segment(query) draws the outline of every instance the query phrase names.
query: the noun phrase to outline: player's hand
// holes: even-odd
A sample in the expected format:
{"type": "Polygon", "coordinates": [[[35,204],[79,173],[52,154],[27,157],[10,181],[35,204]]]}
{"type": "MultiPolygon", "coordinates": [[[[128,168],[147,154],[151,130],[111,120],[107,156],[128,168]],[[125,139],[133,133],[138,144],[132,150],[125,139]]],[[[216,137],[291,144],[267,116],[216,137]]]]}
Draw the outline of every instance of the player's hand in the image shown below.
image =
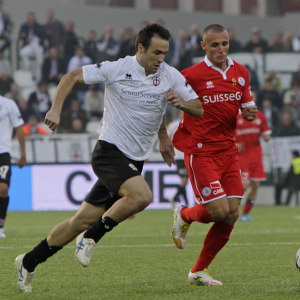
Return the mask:
{"type": "Polygon", "coordinates": [[[56,111],[52,109],[50,109],[47,113],[45,117],[45,119],[44,123],[51,129],[52,133],[53,134],[54,134],[59,124],[60,120],[60,112],[56,111]]]}
{"type": "Polygon", "coordinates": [[[170,91],[166,96],[167,101],[173,106],[171,107],[174,107],[178,109],[180,109],[181,105],[182,105],[182,101],[179,96],[175,92],[171,91],[170,91]]]}
{"type": "Polygon", "coordinates": [[[18,161],[18,166],[20,169],[24,167],[26,164],[26,156],[21,156],[19,160],[18,161]]]}
{"type": "Polygon", "coordinates": [[[159,149],[162,156],[162,157],[169,167],[171,167],[172,163],[175,165],[176,164],[175,159],[175,155],[174,146],[170,138],[166,135],[166,137],[160,138],[159,139],[159,149]]]}
{"type": "Polygon", "coordinates": [[[248,106],[250,107],[243,108],[241,109],[242,115],[245,120],[250,122],[256,119],[257,113],[257,106],[248,106]]]}
{"type": "Polygon", "coordinates": [[[242,143],[236,143],[236,145],[238,148],[238,153],[241,153],[244,149],[244,147],[242,143]]]}

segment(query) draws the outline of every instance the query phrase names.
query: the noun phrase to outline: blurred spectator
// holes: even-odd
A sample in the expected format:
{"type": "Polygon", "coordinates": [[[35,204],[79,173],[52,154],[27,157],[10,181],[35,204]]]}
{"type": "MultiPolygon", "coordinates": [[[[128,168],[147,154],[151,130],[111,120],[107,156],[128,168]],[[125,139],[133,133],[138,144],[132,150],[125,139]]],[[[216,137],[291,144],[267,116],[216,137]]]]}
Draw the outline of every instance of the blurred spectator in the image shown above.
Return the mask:
{"type": "Polygon", "coordinates": [[[287,52],[291,52],[293,51],[292,46],[292,42],[293,38],[291,33],[289,32],[285,32],[283,36],[283,51],[287,52]]]}
{"type": "Polygon", "coordinates": [[[179,37],[177,41],[176,39],[175,46],[174,55],[172,65],[180,71],[192,65],[192,46],[188,40],[188,37],[186,32],[184,29],[180,29],[179,32],[179,37]]]}
{"type": "Polygon", "coordinates": [[[136,52],[135,47],[135,38],[134,34],[133,29],[129,27],[125,31],[125,38],[120,46],[120,48],[118,56],[121,58],[123,58],[129,55],[130,56],[134,56],[136,52]]]}
{"type": "Polygon", "coordinates": [[[86,122],[86,116],[84,111],[80,109],[80,104],[78,100],[73,100],[69,109],[68,109],[64,112],[63,113],[61,118],[60,127],[61,131],[66,133],[67,132],[72,132],[72,124],[73,120],[78,119],[80,119],[82,122],[82,127],[85,132],[86,122]]]}
{"type": "Polygon", "coordinates": [[[264,83],[268,80],[270,81],[273,87],[273,89],[279,92],[282,91],[282,86],[281,79],[278,75],[274,70],[269,70],[267,74],[264,78],[264,83]]]}
{"type": "Polygon", "coordinates": [[[110,27],[106,27],[103,35],[100,39],[97,44],[98,54],[98,62],[107,61],[105,60],[111,61],[115,60],[119,52],[120,47],[119,46],[118,42],[113,38],[112,33],[112,28],[110,27]]]}
{"type": "Polygon", "coordinates": [[[205,55],[205,51],[202,49],[201,45],[202,37],[197,26],[198,25],[193,24],[190,28],[190,33],[188,37],[188,40],[192,47],[192,56],[195,57],[199,56],[203,56],[205,55]]]}
{"type": "Polygon", "coordinates": [[[2,8],[3,6],[3,2],[4,1],[0,0],[0,40],[4,40],[4,42],[2,46],[0,48],[0,52],[4,52],[5,49],[10,46],[10,45],[12,41],[11,36],[10,37],[12,31],[13,25],[13,24],[9,15],[5,10],[4,12],[2,8]]]}
{"type": "Polygon", "coordinates": [[[261,111],[262,107],[262,101],[265,99],[269,99],[271,102],[273,107],[278,110],[281,109],[282,105],[282,100],[278,91],[275,90],[270,79],[267,79],[264,84],[264,86],[262,90],[260,90],[257,96],[257,106],[261,111]]]}
{"type": "Polygon", "coordinates": [[[282,35],[281,32],[276,32],[274,36],[273,40],[270,44],[270,51],[275,52],[281,52],[285,51],[284,48],[284,44],[282,39],[282,35]]]}
{"type": "Polygon", "coordinates": [[[54,47],[49,50],[49,55],[44,61],[42,68],[42,81],[48,84],[52,83],[56,85],[58,84],[62,77],[65,73],[65,66],[64,61],[62,58],[58,57],[57,49],[54,47]]]}
{"type": "Polygon", "coordinates": [[[104,106],[104,95],[102,91],[100,91],[98,86],[96,85],[90,85],[89,88],[84,97],[84,100],[83,107],[87,115],[87,119],[93,118],[94,117],[100,119],[102,118],[104,106]]]}
{"type": "Polygon", "coordinates": [[[300,109],[299,100],[295,94],[291,94],[290,97],[290,103],[286,104],[283,108],[283,112],[288,112],[291,117],[292,121],[300,128],[300,109]]]}
{"type": "Polygon", "coordinates": [[[70,59],[75,55],[76,50],[79,45],[78,39],[77,36],[74,31],[74,27],[75,25],[73,21],[68,21],[65,25],[65,34],[64,49],[64,53],[63,58],[65,62],[65,66],[66,65],[68,64],[70,59]]]}
{"type": "Polygon", "coordinates": [[[271,129],[272,129],[279,123],[279,119],[278,110],[272,106],[272,102],[268,99],[263,99],[262,102],[262,106],[261,110],[264,114],[267,120],[268,127],[271,129]]]}
{"type": "Polygon", "coordinates": [[[19,87],[16,83],[12,83],[10,86],[10,91],[9,91],[3,95],[5,96],[3,97],[6,97],[15,101],[17,104],[18,105],[20,98],[22,98],[19,87]]]}
{"type": "Polygon", "coordinates": [[[290,113],[284,112],[281,117],[280,124],[274,128],[274,129],[272,132],[272,136],[277,137],[293,136],[297,136],[300,135],[300,130],[295,124],[292,120],[290,113]]]}
{"type": "Polygon", "coordinates": [[[73,120],[72,121],[72,127],[70,133],[84,133],[86,132],[81,119],[75,119],[73,120]]]}
{"type": "Polygon", "coordinates": [[[290,103],[291,99],[291,95],[296,95],[297,99],[300,99],[300,82],[297,81],[299,80],[293,80],[292,78],[291,87],[292,88],[286,89],[283,93],[283,104],[285,105],[290,103]]]}
{"type": "Polygon", "coordinates": [[[255,70],[252,69],[249,65],[245,64],[244,66],[247,68],[249,75],[249,79],[251,88],[256,92],[259,90],[260,86],[260,85],[259,81],[258,76],[255,70]]]}
{"type": "Polygon", "coordinates": [[[268,52],[269,49],[267,40],[263,39],[261,36],[261,32],[259,28],[258,27],[254,27],[251,32],[251,36],[250,41],[247,42],[244,48],[244,51],[248,52],[259,53],[264,53],[268,52]]]}
{"type": "Polygon", "coordinates": [[[41,69],[44,57],[44,48],[45,32],[43,26],[36,22],[35,18],[35,14],[33,12],[29,12],[27,16],[27,21],[23,24],[22,24],[20,29],[19,38],[22,39],[23,43],[20,53],[21,59],[22,57],[23,66],[26,70],[30,70],[30,59],[33,55],[36,60],[36,72],[35,79],[38,83],[41,79],[41,69]]]}
{"type": "MultiPolygon", "coordinates": [[[[287,197],[285,203],[285,205],[289,205],[290,203],[291,198],[294,192],[297,193],[300,189],[300,167],[299,169],[300,161],[300,155],[298,150],[294,150],[293,152],[292,150],[292,160],[291,165],[283,181],[283,182],[276,184],[275,189],[275,205],[281,205],[281,197],[282,189],[286,188],[288,191],[287,197]]],[[[296,197],[298,198],[297,194],[296,197]]]]}
{"type": "Polygon", "coordinates": [[[2,71],[6,71],[8,75],[11,75],[10,68],[10,64],[8,60],[9,59],[4,58],[3,52],[0,51],[0,73],[2,73],[2,71]]]}
{"type": "Polygon", "coordinates": [[[19,107],[22,118],[26,124],[27,120],[28,121],[30,115],[33,115],[35,112],[32,110],[33,109],[28,107],[28,103],[24,98],[20,98],[18,102],[18,107],[19,107]]]}
{"type": "Polygon", "coordinates": [[[84,50],[86,55],[91,58],[91,59],[93,63],[97,63],[98,52],[97,47],[97,40],[96,31],[94,30],[90,30],[88,38],[85,43],[84,50]]]}
{"type": "Polygon", "coordinates": [[[68,73],[81,67],[88,64],[91,64],[92,62],[91,58],[85,55],[85,53],[83,49],[79,47],[78,49],[77,47],[76,53],[70,60],[67,69],[67,73],[68,73]]]}
{"type": "Polygon", "coordinates": [[[243,51],[242,50],[242,46],[241,42],[237,40],[235,36],[236,36],[236,32],[234,28],[233,27],[229,27],[231,28],[228,28],[229,42],[230,46],[229,49],[229,53],[234,53],[243,51]]]}
{"type": "Polygon", "coordinates": [[[8,75],[9,74],[5,71],[2,71],[0,74],[0,95],[3,95],[9,92],[11,87],[11,84],[15,82],[14,81],[12,77],[8,75]]]}
{"type": "Polygon", "coordinates": [[[124,58],[120,56],[121,47],[122,47],[126,39],[126,31],[124,27],[120,27],[119,29],[118,27],[117,33],[117,37],[116,42],[118,45],[118,51],[116,55],[116,58],[114,59],[118,60],[120,58],[124,58]]]}
{"type": "Polygon", "coordinates": [[[52,9],[48,9],[50,10],[47,10],[47,21],[44,26],[45,30],[46,39],[48,43],[47,48],[48,50],[54,47],[57,49],[57,52],[60,58],[63,56],[63,50],[65,38],[65,29],[63,23],[58,20],[54,19],[54,12],[52,9]]]}
{"type": "Polygon", "coordinates": [[[291,82],[296,84],[296,85],[300,86],[300,63],[298,66],[298,70],[292,74],[291,82]]]}
{"type": "MultiPolygon", "coordinates": [[[[164,61],[168,64],[171,65],[174,55],[175,47],[175,43],[174,39],[171,34],[171,37],[169,41],[169,51],[166,53],[164,61]]],[[[166,27],[163,19],[159,19],[155,22],[158,24],[164,27],[166,27]]],[[[134,54],[130,54],[132,55],[135,55],[135,48],[134,50],[134,54]]]]}
{"type": "Polygon", "coordinates": [[[30,115],[27,122],[23,125],[23,129],[25,136],[28,136],[32,134],[48,134],[48,131],[46,130],[38,124],[38,120],[35,115],[30,115]]]}
{"type": "Polygon", "coordinates": [[[36,116],[38,120],[38,122],[43,122],[46,114],[50,108],[51,104],[48,92],[47,91],[47,87],[46,83],[42,82],[40,82],[36,91],[32,92],[29,97],[28,104],[29,109],[34,111],[34,113],[36,116]]]}
{"type": "Polygon", "coordinates": [[[298,35],[298,36],[293,38],[292,43],[292,50],[295,52],[300,52],[300,30],[299,28],[298,35]]]}
{"type": "MultiPolygon", "coordinates": [[[[71,58],[68,65],[67,69],[67,73],[68,73],[81,67],[88,64],[92,64],[92,61],[90,57],[86,56],[83,49],[79,47],[76,51],[76,55],[71,58]]],[[[85,94],[88,89],[88,85],[81,84],[83,85],[78,85],[74,86],[73,90],[76,94],[77,99],[79,100],[82,105],[83,103],[85,94]]]]}

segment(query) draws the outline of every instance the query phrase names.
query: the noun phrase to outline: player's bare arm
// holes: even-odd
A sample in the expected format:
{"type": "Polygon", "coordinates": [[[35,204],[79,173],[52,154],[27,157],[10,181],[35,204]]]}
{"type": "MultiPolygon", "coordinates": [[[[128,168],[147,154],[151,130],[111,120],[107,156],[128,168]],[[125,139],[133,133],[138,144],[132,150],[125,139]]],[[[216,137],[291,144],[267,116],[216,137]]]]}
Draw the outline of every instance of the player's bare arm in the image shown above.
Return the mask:
{"type": "Polygon", "coordinates": [[[20,149],[21,155],[18,161],[18,167],[21,168],[25,165],[26,165],[26,160],[25,143],[25,137],[23,129],[23,126],[20,126],[15,128],[17,138],[20,145],[20,149]]]}
{"type": "Polygon", "coordinates": [[[60,120],[60,115],[64,101],[72,89],[75,84],[84,84],[83,76],[82,72],[82,68],[79,68],[75,70],[64,75],[61,80],[56,91],[51,108],[46,115],[44,123],[51,129],[53,134],[55,132],[59,124],[60,120]]]}
{"type": "Polygon", "coordinates": [[[257,106],[249,106],[241,109],[242,115],[245,120],[250,122],[256,119],[257,115],[257,106]]]}
{"type": "Polygon", "coordinates": [[[189,115],[195,117],[201,117],[203,114],[203,110],[201,102],[197,99],[192,100],[188,101],[182,101],[178,95],[178,94],[173,91],[171,91],[167,94],[166,98],[169,103],[174,107],[182,110],[189,115]]]}
{"type": "Polygon", "coordinates": [[[165,117],[164,115],[159,131],[158,130],[159,148],[160,152],[164,160],[170,168],[171,167],[173,161],[174,166],[176,164],[174,156],[175,156],[174,146],[172,142],[167,133],[166,126],[165,117]]]}

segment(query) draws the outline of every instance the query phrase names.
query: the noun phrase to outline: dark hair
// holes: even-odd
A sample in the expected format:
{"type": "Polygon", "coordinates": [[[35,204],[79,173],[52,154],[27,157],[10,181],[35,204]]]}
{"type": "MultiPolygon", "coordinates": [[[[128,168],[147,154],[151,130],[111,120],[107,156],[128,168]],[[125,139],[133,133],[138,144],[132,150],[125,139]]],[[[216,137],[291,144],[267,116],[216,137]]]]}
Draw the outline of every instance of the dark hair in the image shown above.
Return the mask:
{"type": "Polygon", "coordinates": [[[222,25],[216,24],[210,24],[212,25],[208,25],[203,31],[203,36],[207,35],[208,31],[212,30],[215,33],[220,33],[224,31],[226,31],[226,30],[222,25]]]}
{"type": "Polygon", "coordinates": [[[147,51],[151,43],[151,39],[155,36],[157,36],[164,40],[169,41],[171,37],[171,36],[168,30],[164,27],[156,23],[152,23],[154,24],[149,24],[141,30],[139,32],[136,39],[135,44],[136,51],[138,51],[138,43],[142,44],[145,49],[145,51],[147,51]]]}
{"type": "Polygon", "coordinates": [[[300,156],[299,151],[297,150],[293,150],[292,153],[293,156],[298,157],[300,156]]]}

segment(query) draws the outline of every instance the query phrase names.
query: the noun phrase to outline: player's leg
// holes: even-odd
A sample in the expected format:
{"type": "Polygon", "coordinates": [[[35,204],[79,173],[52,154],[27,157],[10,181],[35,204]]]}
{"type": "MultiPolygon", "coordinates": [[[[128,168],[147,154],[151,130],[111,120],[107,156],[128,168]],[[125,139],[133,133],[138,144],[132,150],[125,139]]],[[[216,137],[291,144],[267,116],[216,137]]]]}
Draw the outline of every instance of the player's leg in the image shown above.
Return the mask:
{"type": "Polygon", "coordinates": [[[90,242],[96,244],[106,233],[110,231],[121,222],[134,214],[139,212],[146,208],[152,201],[152,193],[148,185],[141,175],[144,161],[135,161],[127,158],[114,146],[105,142],[100,142],[96,148],[95,155],[92,160],[93,168],[95,172],[103,184],[115,197],[119,196],[117,200],[113,204],[97,222],[83,234],[81,239],[77,245],[77,249],[76,256],[79,262],[84,266],[88,266],[93,251],[86,251],[86,245],[90,242]],[[89,257],[85,254],[89,252],[89,257]]]}
{"type": "Polygon", "coordinates": [[[252,220],[249,216],[249,214],[254,204],[254,202],[257,196],[257,192],[260,185],[260,183],[259,181],[251,180],[250,185],[250,190],[247,196],[246,202],[243,208],[242,215],[240,219],[242,221],[252,221],[252,220]]]}
{"type": "MultiPolygon", "coordinates": [[[[220,250],[225,246],[228,241],[234,226],[234,224],[238,218],[239,214],[238,207],[240,203],[241,198],[229,198],[228,200],[226,199],[228,206],[228,213],[226,217],[222,220],[216,221],[210,229],[206,236],[202,250],[194,266],[189,274],[189,279],[190,283],[197,285],[222,285],[222,283],[213,279],[209,274],[207,270],[212,261],[220,250]]],[[[223,205],[225,199],[223,198],[206,204],[207,210],[211,213],[215,213],[219,205],[223,205]]]]}
{"type": "Polygon", "coordinates": [[[6,236],[4,232],[4,224],[7,214],[7,210],[9,202],[9,193],[8,195],[9,190],[11,174],[11,158],[9,153],[2,153],[4,154],[0,154],[0,238],[5,238],[6,236]]]}
{"type": "Polygon", "coordinates": [[[79,210],[74,217],[64,221],[56,226],[51,232],[49,236],[40,243],[31,251],[25,254],[19,255],[16,259],[15,264],[18,271],[19,277],[17,285],[21,293],[22,292],[31,292],[31,287],[30,283],[38,264],[44,262],[60,250],[80,233],[95,223],[104,212],[104,205],[97,206],[84,202],[83,202],[79,210]]]}
{"type": "Polygon", "coordinates": [[[239,216],[239,212],[238,208],[241,200],[243,197],[243,187],[241,179],[238,161],[236,156],[230,153],[224,152],[223,156],[218,158],[225,163],[220,166],[220,172],[222,172],[221,182],[217,183],[222,187],[217,186],[216,182],[212,182],[210,185],[210,191],[208,188],[200,190],[202,198],[210,200],[205,203],[208,213],[215,222],[209,231],[204,241],[203,248],[193,268],[189,274],[189,279],[190,283],[198,285],[221,285],[222,283],[213,279],[212,277],[207,274],[207,268],[220,250],[225,246],[228,241],[235,223],[239,216]],[[226,193],[227,197],[215,198],[210,199],[211,194],[217,195],[226,193]]]}

